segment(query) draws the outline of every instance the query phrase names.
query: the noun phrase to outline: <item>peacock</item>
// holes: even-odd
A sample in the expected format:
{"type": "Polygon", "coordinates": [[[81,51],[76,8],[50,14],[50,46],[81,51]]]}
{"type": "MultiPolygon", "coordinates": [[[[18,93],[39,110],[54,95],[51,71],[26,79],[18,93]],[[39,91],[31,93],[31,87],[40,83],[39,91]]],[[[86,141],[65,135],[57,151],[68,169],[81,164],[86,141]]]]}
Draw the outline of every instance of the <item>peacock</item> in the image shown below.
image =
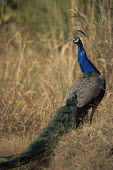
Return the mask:
{"type": "MultiPolygon", "coordinates": [[[[51,153],[52,148],[56,145],[59,139],[63,134],[68,132],[69,130],[74,128],[78,128],[81,123],[82,123],[90,108],[92,109],[92,111],[90,117],[90,122],[92,122],[92,118],[96,109],[101,101],[105,93],[105,79],[103,78],[98,70],[88,58],[84,48],[80,37],[75,37],[68,41],[71,41],[78,46],[78,62],[83,73],[83,76],[77,81],[75,83],[67,93],[63,101],[63,103],[62,107],[58,110],[56,115],[54,117],[49,123],[42,131],[38,138],[23,152],[17,155],[6,157],[4,158],[8,158],[8,160],[0,163],[0,169],[8,169],[17,167],[37,159],[41,160],[46,154],[50,152],[51,153]]],[[[80,32],[86,36],[84,32],[80,30],[77,30],[80,32]]]]}

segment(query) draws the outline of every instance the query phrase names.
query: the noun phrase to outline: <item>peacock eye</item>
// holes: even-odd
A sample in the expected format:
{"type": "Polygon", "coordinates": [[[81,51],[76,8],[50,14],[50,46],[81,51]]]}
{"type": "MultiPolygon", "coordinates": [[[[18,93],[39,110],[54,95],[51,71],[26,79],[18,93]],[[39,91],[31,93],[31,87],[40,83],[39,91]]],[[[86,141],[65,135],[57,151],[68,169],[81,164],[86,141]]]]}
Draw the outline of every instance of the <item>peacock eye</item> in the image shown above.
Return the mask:
{"type": "Polygon", "coordinates": [[[79,40],[80,39],[76,38],[75,37],[74,42],[78,42],[79,40]]]}

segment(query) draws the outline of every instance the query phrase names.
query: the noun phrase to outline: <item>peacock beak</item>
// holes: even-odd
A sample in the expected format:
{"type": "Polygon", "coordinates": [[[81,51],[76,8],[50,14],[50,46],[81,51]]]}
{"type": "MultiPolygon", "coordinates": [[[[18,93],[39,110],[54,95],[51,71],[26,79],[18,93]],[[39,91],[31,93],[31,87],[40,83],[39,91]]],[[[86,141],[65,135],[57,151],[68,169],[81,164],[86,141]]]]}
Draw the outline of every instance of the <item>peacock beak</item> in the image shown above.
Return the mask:
{"type": "Polygon", "coordinates": [[[69,41],[73,41],[73,37],[72,39],[68,40],[69,41]]]}

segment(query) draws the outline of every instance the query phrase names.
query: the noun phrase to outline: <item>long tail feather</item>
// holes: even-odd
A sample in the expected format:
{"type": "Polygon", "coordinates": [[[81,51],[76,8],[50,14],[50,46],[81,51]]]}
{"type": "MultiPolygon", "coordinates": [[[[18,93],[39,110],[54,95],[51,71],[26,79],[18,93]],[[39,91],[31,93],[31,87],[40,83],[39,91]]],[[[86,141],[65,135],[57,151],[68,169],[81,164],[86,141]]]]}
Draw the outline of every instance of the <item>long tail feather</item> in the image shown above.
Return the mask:
{"type": "Polygon", "coordinates": [[[12,158],[7,161],[0,163],[0,169],[4,169],[7,168],[7,169],[16,167],[24,164],[30,162],[30,161],[39,157],[53,147],[54,147],[55,143],[58,141],[60,136],[66,132],[69,131],[70,128],[75,128],[76,126],[76,120],[77,110],[76,103],[76,99],[71,98],[67,100],[67,104],[59,109],[58,112],[58,113],[48,125],[46,128],[44,128],[42,132],[38,138],[23,152],[16,156],[11,157],[9,158],[12,158]]]}

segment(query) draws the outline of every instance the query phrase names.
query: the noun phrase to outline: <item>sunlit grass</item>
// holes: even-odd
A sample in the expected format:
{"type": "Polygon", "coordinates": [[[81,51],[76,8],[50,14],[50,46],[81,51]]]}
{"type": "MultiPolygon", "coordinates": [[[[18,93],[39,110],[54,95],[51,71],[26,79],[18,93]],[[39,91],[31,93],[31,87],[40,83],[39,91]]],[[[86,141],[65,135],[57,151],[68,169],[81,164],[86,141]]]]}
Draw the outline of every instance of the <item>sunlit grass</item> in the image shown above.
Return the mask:
{"type": "MultiPolygon", "coordinates": [[[[64,22],[58,21],[59,16],[56,17],[54,23],[50,20],[51,24],[53,27],[49,32],[41,34],[42,33],[35,33],[28,25],[20,27],[17,26],[8,32],[4,27],[0,34],[0,86],[0,137],[1,139],[0,146],[1,155],[7,155],[19,153],[36,138],[42,129],[43,129],[56,113],[57,109],[61,107],[64,96],[71,86],[82,74],[77,61],[77,47],[70,42],[66,41],[74,36],[77,29],[80,29],[86,32],[88,38],[82,37],[82,39],[88,56],[106,79],[107,85],[106,95],[105,95],[104,99],[96,111],[91,128],[87,122],[82,129],[77,130],[77,136],[76,134],[76,130],[63,137],[59,143],[58,150],[55,150],[55,156],[50,168],[56,167],[56,169],[63,169],[63,164],[68,160],[67,166],[71,167],[72,163],[74,169],[77,166],[82,169],[84,164],[87,170],[91,165],[95,166],[95,161],[98,157],[98,147],[101,147],[101,138],[104,138],[103,149],[106,144],[107,140],[112,139],[112,135],[107,132],[112,128],[111,120],[113,119],[112,114],[113,108],[112,104],[113,100],[113,87],[112,83],[113,79],[113,62],[112,58],[113,50],[113,36],[112,32],[113,26],[112,21],[111,10],[106,10],[104,4],[99,4],[100,10],[101,12],[97,19],[94,14],[96,6],[92,6],[87,9],[87,13],[90,13],[90,18],[82,13],[82,9],[78,10],[75,1],[71,0],[72,8],[68,11],[66,19],[69,21],[64,22]],[[97,138],[99,140],[99,144],[93,141],[91,145],[92,139],[88,144],[86,151],[86,157],[88,153],[87,159],[82,156],[84,152],[80,149],[86,147],[82,144],[87,140],[88,140],[89,135],[91,139],[97,138]],[[69,157],[69,149],[74,147],[77,145],[77,153],[75,148],[76,161],[79,161],[75,164],[75,158],[69,157]],[[68,25],[68,32],[64,29],[66,22],[68,25]],[[94,161],[87,165],[91,157],[94,161]],[[80,166],[80,159],[84,160],[80,166]],[[101,136],[97,137],[100,131],[101,136]],[[63,161],[59,163],[59,158],[63,161]],[[91,149],[95,156],[90,152],[91,149]],[[107,135],[104,134],[104,128],[107,135]],[[82,146],[81,148],[78,145],[82,146]]],[[[107,145],[109,149],[112,144],[108,141],[107,145]]],[[[101,158],[99,156],[99,162],[97,161],[97,165],[101,163],[101,158]]],[[[61,9],[55,8],[57,14],[61,9]]]]}

